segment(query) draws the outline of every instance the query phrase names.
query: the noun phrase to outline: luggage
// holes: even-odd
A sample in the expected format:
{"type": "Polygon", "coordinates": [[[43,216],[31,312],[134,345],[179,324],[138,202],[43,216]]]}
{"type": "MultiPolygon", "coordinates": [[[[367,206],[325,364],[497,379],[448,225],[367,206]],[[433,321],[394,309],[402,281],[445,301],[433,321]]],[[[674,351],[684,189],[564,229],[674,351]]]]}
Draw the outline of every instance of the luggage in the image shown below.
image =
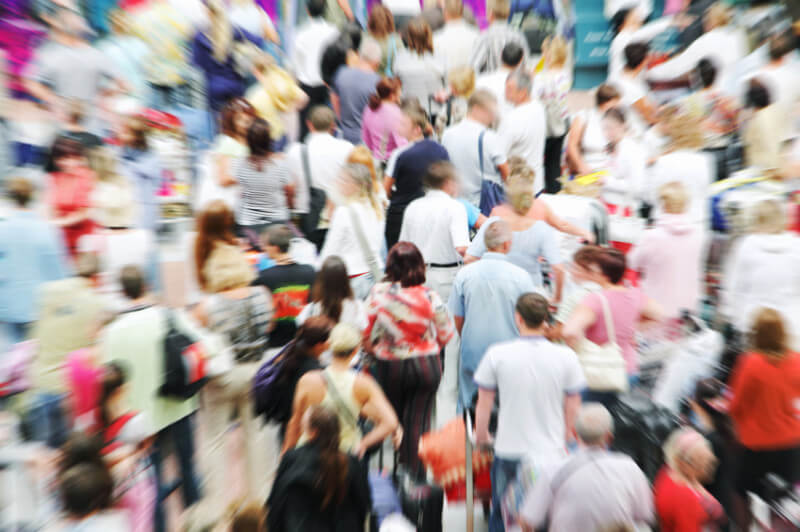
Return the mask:
{"type": "Polygon", "coordinates": [[[424,482],[415,481],[406,475],[399,475],[397,483],[399,497],[403,513],[416,528],[418,532],[442,532],[443,528],[442,517],[444,502],[444,492],[441,487],[424,482]]]}

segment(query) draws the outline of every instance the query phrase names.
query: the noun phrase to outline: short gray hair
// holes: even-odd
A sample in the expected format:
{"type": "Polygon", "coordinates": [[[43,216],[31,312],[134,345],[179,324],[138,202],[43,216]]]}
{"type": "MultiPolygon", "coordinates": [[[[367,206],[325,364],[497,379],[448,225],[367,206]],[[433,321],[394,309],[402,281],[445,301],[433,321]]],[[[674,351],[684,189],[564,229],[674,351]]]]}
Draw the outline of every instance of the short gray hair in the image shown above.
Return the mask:
{"type": "Polygon", "coordinates": [[[361,40],[359,50],[359,54],[362,59],[368,62],[375,63],[380,63],[382,59],[382,50],[378,41],[370,37],[366,37],[361,40]]]}
{"type": "Polygon", "coordinates": [[[530,94],[532,87],[532,77],[526,72],[521,68],[513,71],[507,76],[507,81],[512,81],[518,90],[530,94]]]}
{"type": "Polygon", "coordinates": [[[512,232],[509,224],[503,220],[496,220],[488,226],[484,235],[484,242],[487,250],[497,249],[507,242],[511,241],[512,237],[512,232]]]}
{"type": "Polygon", "coordinates": [[[576,421],[575,426],[577,434],[581,441],[588,445],[597,445],[603,443],[607,436],[613,434],[614,428],[613,418],[605,406],[599,403],[594,402],[590,402],[583,405],[579,411],[576,421]]]}

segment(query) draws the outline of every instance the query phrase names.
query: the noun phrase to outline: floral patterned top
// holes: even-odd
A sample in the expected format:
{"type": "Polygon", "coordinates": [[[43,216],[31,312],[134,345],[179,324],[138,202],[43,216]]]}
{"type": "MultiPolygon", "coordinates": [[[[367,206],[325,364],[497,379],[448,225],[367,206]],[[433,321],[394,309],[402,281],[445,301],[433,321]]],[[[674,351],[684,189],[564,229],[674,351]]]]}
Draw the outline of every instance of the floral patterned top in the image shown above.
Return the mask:
{"type": "Polygon", "coordinates": [[[364,332],[364,346],[379,359],[396,360],[437,354],[455,334],[455,326],[446,306],[437,293],[422,285],[404,288],[398,283],[379,283],[374,287],[367,300],[368,325],[364,332]]]}

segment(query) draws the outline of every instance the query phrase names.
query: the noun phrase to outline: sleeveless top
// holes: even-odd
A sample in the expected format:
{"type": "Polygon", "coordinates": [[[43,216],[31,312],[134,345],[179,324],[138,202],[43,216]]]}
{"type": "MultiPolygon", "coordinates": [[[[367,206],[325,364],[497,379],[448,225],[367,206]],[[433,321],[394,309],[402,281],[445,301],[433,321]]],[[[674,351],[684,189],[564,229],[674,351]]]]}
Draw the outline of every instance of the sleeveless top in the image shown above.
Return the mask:
{"type": "Polygon", "coordinates": [[[336,412],[340,425],[340,451],[351,454],[356,448],[362,437],[361,429],[358,425],[360,409],[354,398],[354,386],[357,374],[354,370],[337,371],[329,367],[322,371],[327,384],[326,393],[321,405],[336,412]],[[331,390],[331,385],[336,388],[331,390]]]}
{"type": "Polygon", "coordinates": [[[582,114],[586,124],[581,141],[581,150],[586,163],[592,171],[596,171],[601,170],[607,167],[609,159],[606,150],[608,143],[602,128],[602,117],[596,109],[592,109],[582,114]]]}

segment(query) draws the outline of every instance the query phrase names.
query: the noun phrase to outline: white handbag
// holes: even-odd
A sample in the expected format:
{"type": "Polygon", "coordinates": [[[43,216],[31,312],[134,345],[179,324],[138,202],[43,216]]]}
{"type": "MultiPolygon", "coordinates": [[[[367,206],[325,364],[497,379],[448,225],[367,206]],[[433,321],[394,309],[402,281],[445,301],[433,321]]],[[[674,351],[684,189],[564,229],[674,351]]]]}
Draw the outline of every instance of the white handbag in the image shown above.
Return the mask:
{"type": "Polygon", "coordinates": [[[614,325],[607,300],[603,293],[598,293],[602,306],[604,319],[608,337],[608,342],[602,346],[584,338],[576,351],[586,379],[588,388],[592,391],[627,393],[629,384],[625,360],[622,355],[622,351],[617,343],[614,325]]]}

